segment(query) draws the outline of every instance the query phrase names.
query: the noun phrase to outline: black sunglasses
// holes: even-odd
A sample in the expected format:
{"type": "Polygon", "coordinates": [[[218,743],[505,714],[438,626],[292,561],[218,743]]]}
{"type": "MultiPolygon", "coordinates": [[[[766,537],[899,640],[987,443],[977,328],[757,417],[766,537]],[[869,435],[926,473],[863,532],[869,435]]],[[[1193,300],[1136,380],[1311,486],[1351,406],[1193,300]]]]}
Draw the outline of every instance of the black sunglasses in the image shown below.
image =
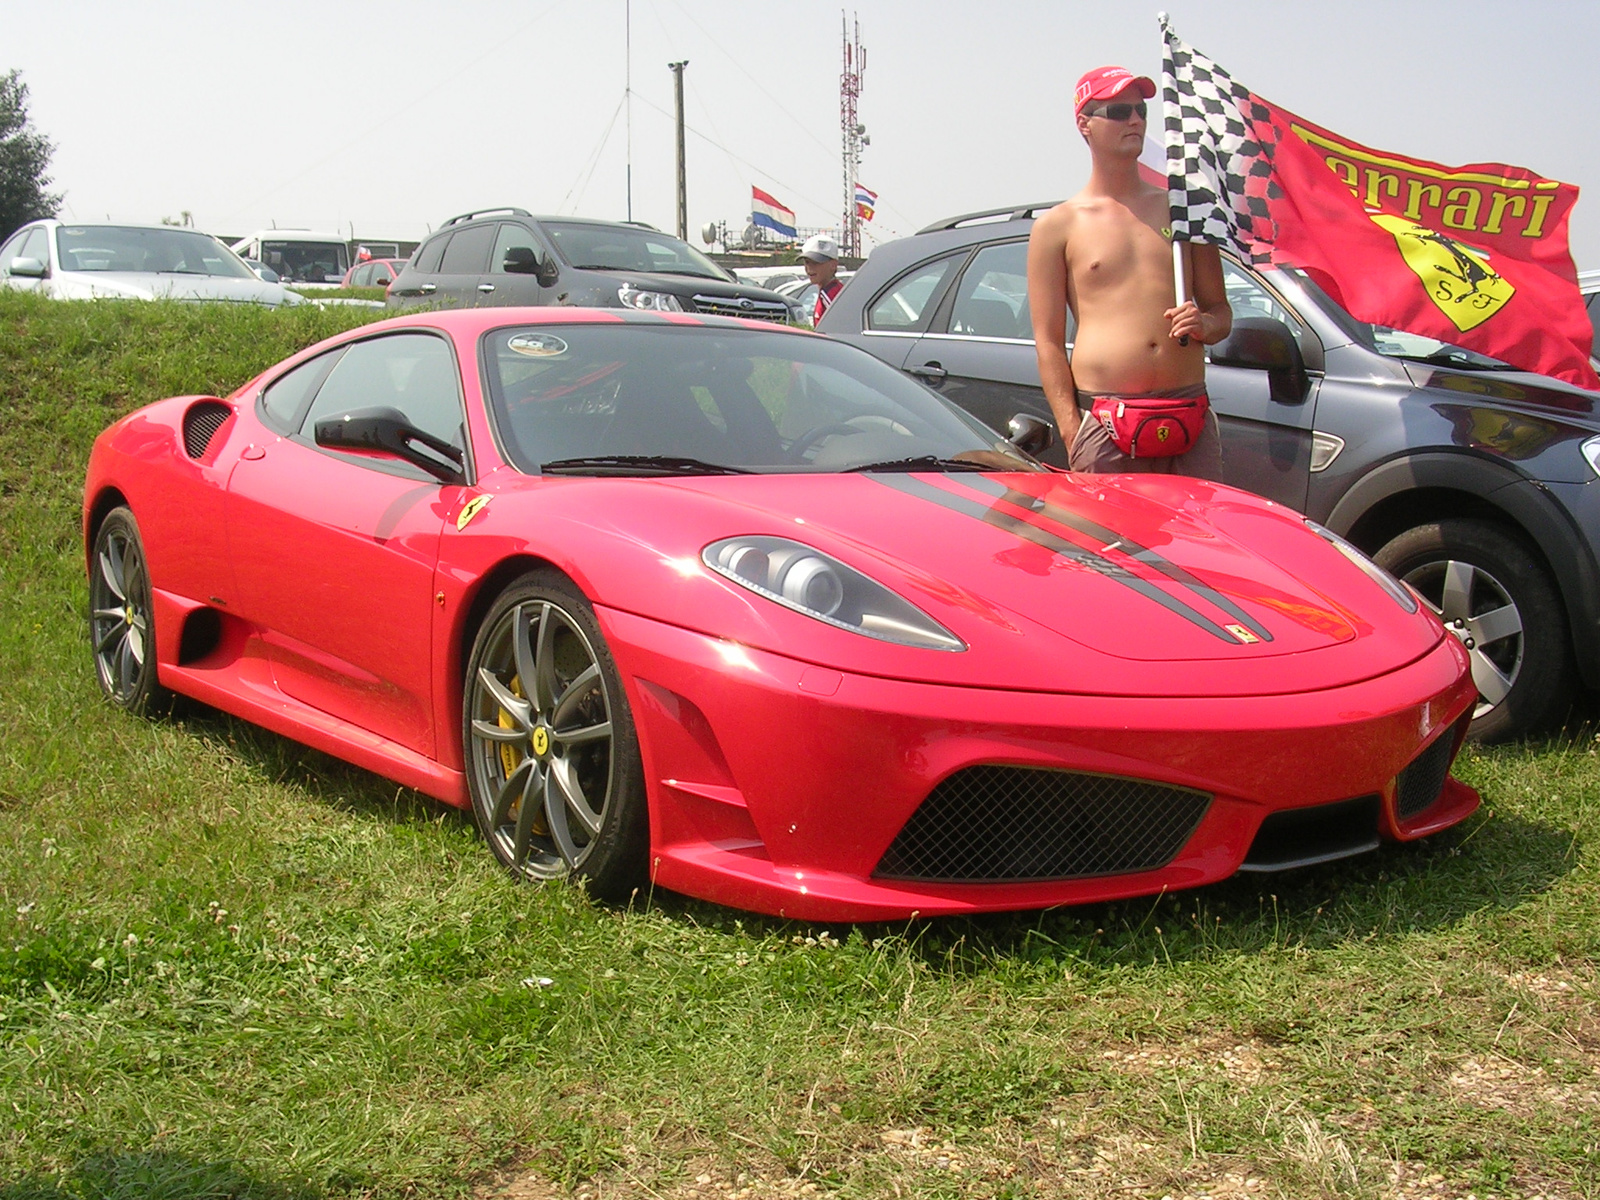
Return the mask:
{"type": "Polygon", "coordinates": [[[1147,117],[1147,105],[1143,99],[1135,103],[1120,102],[1104,105],[1097,109],[1090,111],[1089,115],[1102,117],[1117,122],[1127,122],[1135,113],[1141,120],[1147,117]]]}

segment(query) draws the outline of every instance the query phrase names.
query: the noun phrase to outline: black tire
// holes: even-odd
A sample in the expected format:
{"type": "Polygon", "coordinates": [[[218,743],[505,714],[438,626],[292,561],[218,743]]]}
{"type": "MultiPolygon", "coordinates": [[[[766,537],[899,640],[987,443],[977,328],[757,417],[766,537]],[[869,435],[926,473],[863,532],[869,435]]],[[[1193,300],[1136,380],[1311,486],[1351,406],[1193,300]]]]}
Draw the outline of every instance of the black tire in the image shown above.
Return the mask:
{"type": "Polygon", "coordinates": [[[649,839],[647,805],[637,738],[621,680],[588,601],[567,578],[553,571],[534,571],[510,585],[489,610],[474,641],[463,689],[463,750],[474,816],[494,856],[516,877],[534,880],[576,877],[599,899],[620,900],[645,882],[649,839]]]}
{"type": "Polygon", "coordinates": [[[1548,569],[1513,531],[1491,522],[1469,519],[1449,519],[1417,526],[1395,537],[1373,556],[1378,564],[1415,587],[1468,650],[1481,697],[1469,733],[1481,741],[1503,740],[1539,731],[1564,714],[1571,700],[1574,678],[1571,644],[1564,607],[1548,569]]]}
{"type": "Polygon", "coordinates": [[[138,715],[154,716],[169,710],[173,695],[158,682],[151,588],[145,552],[137,521],[128,507],[118,507],[105,516],[96,533],[89,564],[89,630],[97,681],[103,694],[113,705],[138,715]]]}

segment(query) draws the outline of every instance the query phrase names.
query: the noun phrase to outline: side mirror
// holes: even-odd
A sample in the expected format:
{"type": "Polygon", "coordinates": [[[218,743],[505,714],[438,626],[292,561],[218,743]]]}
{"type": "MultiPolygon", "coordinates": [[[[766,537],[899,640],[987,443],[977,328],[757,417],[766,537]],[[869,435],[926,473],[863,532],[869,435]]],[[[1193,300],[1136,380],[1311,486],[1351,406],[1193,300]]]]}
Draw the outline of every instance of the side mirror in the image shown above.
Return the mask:
{"type": "Polygon", "coordinates": [[[1053,444],[1056,432],[1050,423],[1031,413],[1017,413],[1008,422],[1008,442],[1019,449],[1035,457],[1039,456],[1053,444]]]}
{"type": "Polygon", "coordinates": [[[44,278],[46,274],[46,265],[36,258],[28,257],[16,257],[11,260],[7,271],[11,276],[33,278],[44,278]]]}
{"type": "Polygon", "coordinates": [[[539,269],[538,257],[533,247],[523,246],[511,246],[505,253],[501,269],[506,273],[525,274],[537,274],[539,269]]]}
{"type": "Polygon", "coordinates": [[[390,454],[424,470],[442,482],[458,484],[463,482],[462,466],[463,454],[460,449],[431,435],[409,423],[400,411],[391,407],[374,407],[349,412],[318,421],[314,429],[315,443],[325,448],[390,454]]]}
{"type": "Polygon", "coordinates": [[[559,268],[553,259],[547,258],[541,261],[537,275],[537,280],[541,287],[550,288],[556,286],[560,276],[559,268]]]}
{"type": "Polygon", "coordinates": [[[1287,325],[1279,319],[1267,317],[1236,317],[1228,337],[1210,348],[1209,361],[1215,365],[1261,370],[1268,372],[1271,400],[1282,403],[1302,403],[1306,397],[1309,381],[1301,351],[1287,325]]]}

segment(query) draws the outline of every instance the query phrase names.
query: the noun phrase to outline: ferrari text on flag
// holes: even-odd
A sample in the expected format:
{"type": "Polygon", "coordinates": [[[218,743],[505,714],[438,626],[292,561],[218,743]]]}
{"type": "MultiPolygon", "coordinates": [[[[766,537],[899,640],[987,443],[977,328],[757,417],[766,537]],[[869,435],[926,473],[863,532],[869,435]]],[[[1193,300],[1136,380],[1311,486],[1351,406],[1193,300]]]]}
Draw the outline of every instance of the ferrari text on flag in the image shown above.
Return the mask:
{"type": "Polygon", "coordinates": [[[1172,237],[1227,246],[1248,262],[1302,268],[1356,319],[1453,344],[1593,390],[1600,387],[1588,358],[1593,335],[1578,289],[1568,245],[1568,219],[1579,190],[1522,168],[1494,163],[1450,167],[1364,146],[1285,111],[1254,94],[1181,39],[1164,18],[1163,101],[1172,237]]]}
{"type": "Polygon", "coordinates": [[[770,230],[790,240],[796,239],[795,215],[792,210],[784,206],[767,192],[752,185],[752,201],[751,224],[770,230]]]}
{"type": "Polygon", "coordinates": [[[857,182],[855,186],[854,199],[857,215],[861,220],[872,221],[877,204],[877,194],[857,182]]]}

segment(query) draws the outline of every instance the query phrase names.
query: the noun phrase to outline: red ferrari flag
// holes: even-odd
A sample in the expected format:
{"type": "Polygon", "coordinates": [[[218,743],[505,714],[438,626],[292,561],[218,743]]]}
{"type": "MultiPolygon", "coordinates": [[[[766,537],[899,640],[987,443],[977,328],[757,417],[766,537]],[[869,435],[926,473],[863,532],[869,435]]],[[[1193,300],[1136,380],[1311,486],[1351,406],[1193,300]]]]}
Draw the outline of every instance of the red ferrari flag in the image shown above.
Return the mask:
{"type": "Polygon", "coordinates": [[[1178,37],[1164,16],[1163,101],[1172,237],[1229,246],[1248,261],[1303,268],[1356,319],[1450,343],[1590,389],[1600,389],[1589,355],[1593,334],[1578,289],[1568,243],[1568,221],[1578,188],[1497,162],[1450,167],[1360,145],[1279,108],[1235,82],[1225,71],[1178,37]]]}

